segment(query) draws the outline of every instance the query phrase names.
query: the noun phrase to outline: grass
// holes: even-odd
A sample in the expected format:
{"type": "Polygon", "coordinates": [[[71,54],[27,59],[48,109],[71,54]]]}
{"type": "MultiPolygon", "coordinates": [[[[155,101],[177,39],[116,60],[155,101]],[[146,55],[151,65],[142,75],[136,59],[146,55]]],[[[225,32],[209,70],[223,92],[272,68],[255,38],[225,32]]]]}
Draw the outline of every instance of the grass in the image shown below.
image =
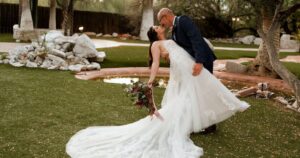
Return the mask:
{"type": "MultiPolygon", "coordinates": [[[[120,125],[130,123],[146,116],[146,112],[135,108],[124,94],[122,85],[110,84],[104,83],[100,81],[84,81],[75,79],[70,72],[52,71],[41,69],[17,68],[7,65],[0,65],[0,83],[1,87],[0,96],[0,145],[0,157],[6,158],[17,157],[27,158],[36,157],[44,158],[53,157],[68,157],[65,153],[65,145],[71,136],[81,129],[91,126],[99,125],[120,125]]],[[[297,157],[300,153],[299,147],[300,129],[299,114],[282,108],[272,101],[262,100],[257,100],[253,98],[246,99],[252,106],[250,109],[231,118],[219,124],[217,133],[205,136],[194,133],[191,137],[194,143],[204,148],[205,158],[224,157],[222,158],[243,157],[297,157]]],[[[160,102],[164,91],[163,89],[155,89],[155,96],[158,103],[160,102]]]]}
{"type": "Polygon", "coordinates": [[[15,42],[14,38],[13,40],[13,35],[8,33],[1,33],[0,36],[0,42],[15,42]]]}
{"type": "Polygon", "coordinates": [[[283,64],[287,69],[298,77],[299,80],[300,78],[300,63],[287,62],[283,62],[283,64]]]}
{"type": "MultiPolygon", "coordinates": [[[[120,47],[109,48],[97,49],[100,51],[105,51],[107,55],[107,57],[104,62],[100,65],[104,68],[113,67],[130,67],[143,66],[147,66],[148,56],[148,47],[139,47],[124,46],[120,47]]],[[[216,50],[215,53],[219,60],[220,59],[236,59],[244,57],[253,58],[255,58],[256,54],[256,52],[246,51],[236,51],[220,50],[216,50]]],[[[299,53],[295,53],[284,52],[280,53],[280,58],[284,58],[288,55],[300,55],[299,53]]],[[[162,66],[167,66],[169,65],[164,63],[166,62],[162,62],[162,66]]]]}
{"type": "Polygon", "coordinates": [[[97,38],[92,37],[93,39],[97,39],[110,40],[118,42],[129,43],[136,43],[147,44],[150,42],[146,41],[138,40],[131,39],[123,40],[118,38],[108,37],[95,37],[97,38]]]}
{"type": "MultiPolygon", "coordinates": [[[[300,78],[300,63],[286,62],[282,62],[285,67],[292,73],[298,77],[299,80],[300,78]]],[[[247,66],[251,64],[253,62],[246,62],[242,63],[242,64],[247,66]]]]}
{"type": "Polygon", "coordinates": [[[218,47],[227,47],[242,48],[257,48],[260,46],[252,44],[248,45],[246,44],[232,43],[215,42],[212,42],[213,46],[218,47]]]}
{"type": "MultiPolygon", "coordinates": [[[[105,60],[101,65],[102,68],[117,67],[147,67],[148,65],[148,48],[146,47],[135,47],[127,46],[124,46],[120,47],[108,48],[98,49],[98,50],[107,52],[106,53],[107,58],[105,58],[105,60]]],[[[165,62],[161,62],[161,66],[165,67],[169,65],[165,62]]]]}
{"type": "MultiPolygon", "coordinates": [[[[258,48],[259,46],[253,44],[249,45],[236,43],[230,43],[216,42],[212,42],[212,44],[216,47],[227,47],[244,48],[258,48]]],[[[99,39],[110,40],[119,42],[132,43],[143,43],[147,44],[149,43],[148,41],[136,40],[130,39],[124,40],[117,38],[100,37],[96,37],[95,39],[99,39]]]]}

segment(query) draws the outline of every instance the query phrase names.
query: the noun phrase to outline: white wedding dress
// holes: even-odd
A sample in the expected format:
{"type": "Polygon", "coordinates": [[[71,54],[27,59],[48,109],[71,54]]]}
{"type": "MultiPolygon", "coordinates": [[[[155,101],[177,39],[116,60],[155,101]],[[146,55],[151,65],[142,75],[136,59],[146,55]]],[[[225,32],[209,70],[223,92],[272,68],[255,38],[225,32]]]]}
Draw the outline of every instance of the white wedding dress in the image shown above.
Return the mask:
{"type": "Polygon", "coordinates": [[[250,106],[245,102],[241,101],[233,94],[216,78],[205,69],[202,70],[201,74],[196,77],[192,76],[193,58],[172,40],[163,41],[163,43],[169,53],[170,63],[170,78],[161,104],[162,108],[159,111],[164,120],[162,121],[155,117],[153,119],[149,116],[130,124],[119,126],[100,126],[90,127],[80,131],[73,136],[66,145],[66,151],[72,158],[199,158],[203,153],[203,149],[195,145],[189,137],[190,133],[199,131],[211,125],[222,121],[228,118],[238,111],[243,111],[250,106]]]}

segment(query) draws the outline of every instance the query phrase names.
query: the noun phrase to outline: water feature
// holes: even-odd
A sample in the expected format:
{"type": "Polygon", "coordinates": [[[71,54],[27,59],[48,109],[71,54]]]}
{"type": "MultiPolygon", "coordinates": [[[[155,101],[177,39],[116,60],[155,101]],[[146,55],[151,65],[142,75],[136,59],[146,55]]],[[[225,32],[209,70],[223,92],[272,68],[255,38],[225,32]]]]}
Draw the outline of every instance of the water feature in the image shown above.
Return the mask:
{"type": "MultiPolygon", "coordinates": [[[[131,77],[113,77],[111,78],[105,78],[104,77],[103,82],[107,83],[122,84],[126,84],[126,85],[134,83],[139,81],[146,82],[147,82],[149,78],[145,78],[131,77]]],[[[167,78],[159,78],[155,80],[156,82],[155,86],[158,87],[162,88],[166,88],[168,80],[167,78]]]]}

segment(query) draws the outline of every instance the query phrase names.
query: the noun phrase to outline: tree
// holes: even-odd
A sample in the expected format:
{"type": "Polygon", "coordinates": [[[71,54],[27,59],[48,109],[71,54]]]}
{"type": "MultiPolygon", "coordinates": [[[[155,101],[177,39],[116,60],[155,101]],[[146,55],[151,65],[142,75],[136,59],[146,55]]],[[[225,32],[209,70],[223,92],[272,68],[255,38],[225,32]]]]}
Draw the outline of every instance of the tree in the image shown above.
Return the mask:
{"type": "Polygon", "coordinates": [[[29,0],[21,0],[19,5],[22,5],[22,12],[20,24],[20,28],[23,30],[33,30],[34,26],[33,28],[32,14],[31,16],[30,5],[29,0]]]}
{"type": "MultiPolygon", "coordinates": [[[[269,29],[271,25],[272,21],[274,17],[277,3],[273,0],[264,0],[260,1],[252,0],[247,0],[253,7],[254,8],[258,18],[260,19],[262,27],[262,31],[266,33],[269,29]]],[[[263,76],[269,76],[276,77],[278,73],[276,73],[271,65],[267,51],[266,44],[264,40],[260,45],[259,48],[257,55],[250,68],[252,73],[263,76]]],[[[272,38],[274,45],[278,51],[279,53],[280,45],[280,27],[278,27],[274,32],[273,38],[272,38]]]]}
{"type": "MultiPolygon", "coordinates": [[[[283,8],[284,0],[274,0],[271,2],[276,4],[274,13],[268,25],[268,29],[265,28],[264,17],[260,18],[259,17],[258,28],[258,32],[260,36],[263,40],[264,45],[266,49],[266,52],[269,58],[269,62],[272,67],[277,74],[286,82],[287,82],[292,89],[295,94],[296,98],[296,102],[294,103],[298,105],[299,108],[300,104],[300,80],[285,67],[279,60],[278,55],[279,51],[277,43],[278,34],[277,33],[280,28],[282,22],[290,15],[294,12],[300,9],[300,4],[299,2],[291,6],[285,10],[283,8]]],[[[265,2],[269,0],[263,0],[265,2]]],[[[266,12],[261,12],[264,13],[266,12]]]]}
{"type": "Polygon", "coordinates": [[[143,12],[142,16],[142,20],[140,32],[140,39],[143,40],[148,40],[147,33],[147,32],[149,28],[149,27],[154,25],[154,17],[153,4],[153,0],[144,0],[142,1],[143,9],[142,7],[143,12]]]}
{"type": "Polygon", "coordinates": [[[159,0],[159,7],[168,7],[174,10],[177,15],[186,15],[191,17],[198,26],[205,37],[233,37],[235,33],[246,30],[252,32],[250,33],[256,34],[256,29],[254,21],[255,19],[255,15],[253,10],[248,3],[243,0],[195,0],[183,1],[175,0],[177,1],[163,0],[159,0]],[[233,21],[232,19],[238,17],[240,21],[233,21]]]}
{"type": "Polygon", "coordinates": [[[63,20],[61,26],[64,31],[64,35],[69,35],[73,34],[73,23],[74,7],[74,0],[59,0],[57,1],[59,5],[60,7],[61,5],[62,10],[63,20]]]}
{"type": "Polygon", "coordinates": [[[30,0],[30,5],[32,17],[33,23],[35,28],[39,27],[38,26],[38,12],[37,14],[38,10],[38,0],[30,0]]]}
{"type": "Polygon", "coordinates": [[[50,5],[49,24],[49,29],[55,30],[56,28],[56,0],[49,0],[50,5]]]}

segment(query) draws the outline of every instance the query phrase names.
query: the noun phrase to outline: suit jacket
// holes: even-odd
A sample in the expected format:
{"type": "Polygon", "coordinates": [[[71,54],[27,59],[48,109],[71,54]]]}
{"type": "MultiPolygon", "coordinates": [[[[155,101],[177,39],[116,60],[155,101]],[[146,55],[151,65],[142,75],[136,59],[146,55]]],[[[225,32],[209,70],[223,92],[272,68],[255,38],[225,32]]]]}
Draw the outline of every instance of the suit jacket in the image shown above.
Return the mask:
{"type": "Polygon", "coordinates": [[[191,56],[195,58],[196,63],[202,63],[204,66],[208,64],[208,65],[212,65],[214,60],[216,59],[216,57],[213,52],[205,41],[201,35],[201,34],[197,27],[189,17],[185,16],[179,16],[181,17],[176,17],[175,20],[172,32],[172,38],[175,42],[186,50],[191,56]]]}

